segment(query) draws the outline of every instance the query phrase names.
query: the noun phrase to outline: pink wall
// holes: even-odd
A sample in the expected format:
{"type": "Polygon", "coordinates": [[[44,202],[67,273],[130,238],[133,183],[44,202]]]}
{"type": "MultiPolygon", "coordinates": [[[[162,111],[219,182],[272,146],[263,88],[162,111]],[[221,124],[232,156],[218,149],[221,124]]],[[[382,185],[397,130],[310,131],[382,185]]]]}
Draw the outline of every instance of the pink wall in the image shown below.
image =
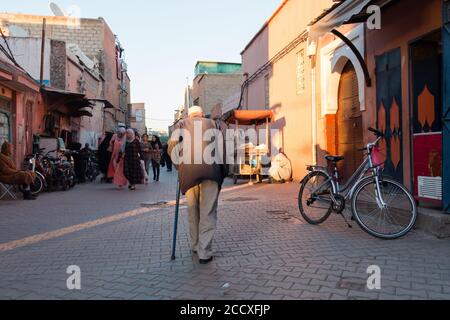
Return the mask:
{"type": "Polygon", "coordinates": [[[113,33],[105,21],[104,26],[104,50],[106,62],[105,67],[105,98],[112,103],[114,107],[119,108],[120,102],[119,89],[120,81],[117,77],[116,56],[116,45],[115,38],[113,33]]]}

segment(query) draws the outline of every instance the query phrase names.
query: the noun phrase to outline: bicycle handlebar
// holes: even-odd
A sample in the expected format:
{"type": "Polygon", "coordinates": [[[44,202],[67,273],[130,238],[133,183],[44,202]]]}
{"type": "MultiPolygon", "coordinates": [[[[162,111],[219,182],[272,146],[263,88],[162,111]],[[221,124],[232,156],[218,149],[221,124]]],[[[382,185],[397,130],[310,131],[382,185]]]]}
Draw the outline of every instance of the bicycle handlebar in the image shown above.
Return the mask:
{"type": "Polygon", "coordinates": [[[368,130],[373,133],[378,137],[384,137],[384,134],[380,131],[376,129],[370,127],[368,130]]]}

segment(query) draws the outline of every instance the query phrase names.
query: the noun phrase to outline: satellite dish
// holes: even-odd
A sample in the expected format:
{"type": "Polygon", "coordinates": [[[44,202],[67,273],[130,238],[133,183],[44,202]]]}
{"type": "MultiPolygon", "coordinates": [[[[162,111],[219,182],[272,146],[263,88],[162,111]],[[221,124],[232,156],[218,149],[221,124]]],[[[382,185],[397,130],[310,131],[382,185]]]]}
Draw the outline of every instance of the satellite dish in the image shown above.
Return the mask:
{"type": "Polygon", "coordinates": [[[67,15],[66,14],[62,8],[57,4],[53,2],[50,2],[49,5],[50,9],[53,13],[55,16],[59,16],[63,17],[67,15]]]}

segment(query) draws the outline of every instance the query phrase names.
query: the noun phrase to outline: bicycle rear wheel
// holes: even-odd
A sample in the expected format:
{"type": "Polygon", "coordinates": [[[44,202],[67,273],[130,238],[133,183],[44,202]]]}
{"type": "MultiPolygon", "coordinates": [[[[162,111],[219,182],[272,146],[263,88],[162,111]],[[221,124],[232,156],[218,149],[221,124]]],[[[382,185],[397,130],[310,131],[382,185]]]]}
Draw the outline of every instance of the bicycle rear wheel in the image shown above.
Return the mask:
{"type": "MultiPolygon", "coordinates": [[[[30,186],[30,193],[35,196],[39,194],[43,191],[45,184],[42,177],[39,175],[37,175],[35,179],[31,185],[30,186]]],[[[20,186],[19,189],[22,193],[24,190],[23,186],[20,186]]]]}
{"type": "Polygon", "coordinates": [[[384,208],[377,197],[376,179],[370,179],[364,181],[356,188],[352,203],[353,214],[356,220],[362,229],[373,236],[383,239],[397,239],[407,234],[415,225],[417,218],[417,208],[413,197],[405,187],[396,181],[388,179],[384,179],[380,181],[380,187],[381,195],[386,205],[384,208]]]}
{"type": "Polygon", "coordinates": [[[321,172],[311,172],[304,180],[301,186],[298,199],[300,212],[302,216],[309,224],[318,225],[326,221],[332,212],[332,202],[331,197],[332,187],[328,176],[321,172]]]}

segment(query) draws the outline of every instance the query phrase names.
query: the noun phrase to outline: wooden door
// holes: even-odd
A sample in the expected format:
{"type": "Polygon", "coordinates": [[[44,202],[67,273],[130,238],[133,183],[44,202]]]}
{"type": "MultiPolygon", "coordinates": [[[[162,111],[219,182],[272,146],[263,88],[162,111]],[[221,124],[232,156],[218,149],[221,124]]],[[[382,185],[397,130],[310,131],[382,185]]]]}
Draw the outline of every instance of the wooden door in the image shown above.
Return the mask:
{"type": "Polygon", "coordinates": [[[363,129],[362,114],[360,108],[359,89],[357,76],[354,67],[350,61],[344,67],[341,77],[339,88],[339,102],[338,111],[336,115],[336,149],[338,154],[345,157],[345,160],[339,164],[340,174],[342,178],[342,182],[347,181],[360,165],[363,160],[363,153],[357,150],[363,147],[363,129]]]}
{"type": "Polygon", "coordinates": [[[402,138],[403,134],[402,115],[402,64],[401,53],[400,49],[396,49],[376,57],[377,103],[377,128],[385,134],[385,138],[379,143],[385,158],[384,174],[395,179],[403,184],[403,143],[402,138]]]}

